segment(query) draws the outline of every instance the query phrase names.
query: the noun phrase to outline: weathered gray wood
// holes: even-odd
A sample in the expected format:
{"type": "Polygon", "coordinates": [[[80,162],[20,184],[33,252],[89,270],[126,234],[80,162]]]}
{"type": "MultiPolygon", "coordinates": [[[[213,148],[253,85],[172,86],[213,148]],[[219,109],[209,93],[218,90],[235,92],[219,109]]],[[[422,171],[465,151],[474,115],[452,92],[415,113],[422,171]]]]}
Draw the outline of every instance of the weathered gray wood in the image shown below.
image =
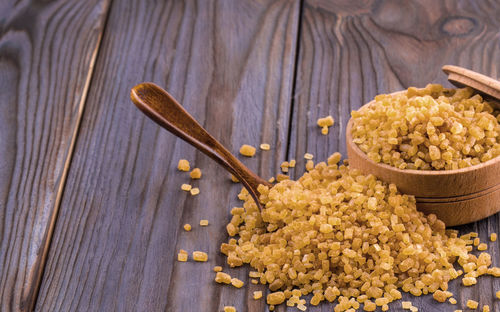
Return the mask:
{"type": "MultiPolygon", "coordinates": [[[[215,284],[212,266],[226,262],[217,248],[228,238],[225,229],[231,207],[238,204],[235,196],[240,187],[231,183],[228,174],[203,155],[157,126],[136,109],[129,99],[130,88],[141,81],[152,81],[166,88],[217,138],[235,153],[243,143],[257,146],[262,142],[271,143],[272,151],[258,153],[256,158],[245,158],[244,162],[265,177],[274,175],[286,152],[300,3],[292,0],[270,1],[201,1],[114,1],[94,74],[86,108],[54,235],[36,311],[221,311],[223,305],[236,305],[239,311],[260,311],[265,305],[263,300],[253,302],[251,290],[257,286],[240,289],[215,284]],[[184,157],[203,170],[203,179],[192,183],[200,188],[201,193],[193,197],[180,190],[181,184],[190,182],[188,173],[176,171],[177,160],[184,157]],[[208,251],[208,263],[176,262],[177,252],[181,249],[208,251]],[[211,225],[202,229],[197,225],[200,219],[208,219],[211,225]],[[192,223],[193,229],[190,233],[182,230],[183,223],[192,223]]],[[[247,282],[246,269],[230,271],[247,282]]]]}
{"type": "Polygon", "coordinates": [[[105,0],[84,1],[0,1],[0,311],[29,311],[33,305],[39,285],[62,189],[65,179],[73,145],[105,20],[109,1],[105,0]]]}
{"type": "MultiPolygon", "coordinates": [[[[431,82],[449,85],[440,67],[445,64],[456,64],[494,77],[498,75],[500,68],[500,55],[498,30],[500,26],[497,16],[500,4],[487,1],[422,1],[418,2],[396,1],[368,1],[364,2],[305,0],[297,68],[296,101],[293,111],[292,132],[290,139],[290,158],[302,159],[298,167],[303,169],[304,163],[302,156],[306,152],[314,153],[316,161],[325,160],[329,154],[340,150],[345,156],[345,129],[351,110],[356,109],[373,98],[376,94],[394,92],[410,86],[423,86],[431,82]],[[330,114],[335,117],[336,123],[328,136],[322,136],[315,120],[330,114]]],[[[500,302],[494,298],[494,291],[500,290],[500,280],[489,277],[479,277],[477,286],[467,288],[460,285],[460,280],[453,281],[450,288],[459,303],[455,305],[436,303],[430,295],[417,298],[406,294],[403,300],[410,300],[422,311],[452,311],[465,308],[465,304],[468,299],[480,300],[480,309],[485,304],[489,304],[491,311],[500,311],[500,302]]],[[[490,232],[499,232],[500,216],[497,214],[483,221],[457,228],[463,233],[473,230],[478,231],[482,241],[486,242],[490,232]]],[[[489,243],[489,249],[495,266],[500,266],[500,242],[489,243]]],[[[325,304],[307,311],[331,311],[331,305],[325,304]]],[[[390,311],[402,311],[401,302],[390,304],[390,311]]]]}

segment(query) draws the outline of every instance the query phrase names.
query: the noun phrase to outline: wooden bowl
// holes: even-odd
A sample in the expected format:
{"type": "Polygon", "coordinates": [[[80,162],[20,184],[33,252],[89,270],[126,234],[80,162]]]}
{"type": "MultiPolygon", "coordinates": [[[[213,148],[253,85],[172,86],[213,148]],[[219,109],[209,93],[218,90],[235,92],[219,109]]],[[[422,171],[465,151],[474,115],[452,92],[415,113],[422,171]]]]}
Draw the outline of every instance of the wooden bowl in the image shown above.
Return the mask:
{"type": "MultiPolygon", "coordinates": [[[[386,182],[395,184],[402,193],[414,195],[416,199],[418,209],[426,214],[433,213],[448,226],[461,225],[482,219],[500,211],[500,156],[488,161],[471,167],[455,170],[403,170],[386,164],[373,162],[353,141],[351,133],[352,119],[347,123],[346,136],[347,151],[350,167],[358,169],[365,174],[372,174],[386,182]]],[[[371,105],[375,102],[371,101],[363,107],[371,105]]]]}

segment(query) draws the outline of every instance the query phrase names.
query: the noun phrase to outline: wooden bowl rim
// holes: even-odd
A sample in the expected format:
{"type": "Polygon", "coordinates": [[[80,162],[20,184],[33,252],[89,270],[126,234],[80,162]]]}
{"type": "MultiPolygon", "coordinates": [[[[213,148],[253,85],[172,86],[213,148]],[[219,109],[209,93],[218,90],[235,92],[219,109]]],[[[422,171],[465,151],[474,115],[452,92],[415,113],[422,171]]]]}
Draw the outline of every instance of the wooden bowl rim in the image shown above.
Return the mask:
{"type": "MultiPolygon", "coordinates": [[[[400,169],[390,165],[383,163],[377,163],[372,160],[359,148],[357,144],[352,141],[352,137],[351,133],[353,120],[351,115],[346,128],[346,134],[347,144],[351,145],[353,151],[359,155],[366,161],[370,162],[370,163],[385,169],[396,173],[417,176],[442,176],[458,174],[465,173],[488,167],[499,162],[500,162],[500,155],[494,158],[485,162],[472,166],[464,168],[459,169],[445,170],[427,170],[405,169],[400,169]]],[[[358,110],[368,107],[373,104],[376,100],[372,100],[359,108],[358,110]]],[[[390,95],[396,95],[401,93],[406,92],[406,90],[396,91],[397,92],[390,93],[390,95]]]]}

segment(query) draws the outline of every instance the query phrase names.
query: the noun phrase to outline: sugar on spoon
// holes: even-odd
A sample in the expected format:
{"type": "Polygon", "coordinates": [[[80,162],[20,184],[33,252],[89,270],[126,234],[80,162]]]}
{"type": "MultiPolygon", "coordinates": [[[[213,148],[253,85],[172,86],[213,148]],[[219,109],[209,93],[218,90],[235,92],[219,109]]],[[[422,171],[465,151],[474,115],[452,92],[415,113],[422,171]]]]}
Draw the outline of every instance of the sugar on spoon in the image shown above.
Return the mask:
{"type": "Polygon", "coordinates": [[[131,91],[131,99],[140,110],[158,124],[175,135],[187,142],[213,159],[238,179],[248,191],[255,201],[258,207],[262,210],[262,206],[259,200],[259,193],[257,189],[260,184],[271,187],[271,183],[260,177],[248,168],[233,155],[202,127],[169,93],[157,85],[149,82],[144,82],[133,87],[131,91]]]}

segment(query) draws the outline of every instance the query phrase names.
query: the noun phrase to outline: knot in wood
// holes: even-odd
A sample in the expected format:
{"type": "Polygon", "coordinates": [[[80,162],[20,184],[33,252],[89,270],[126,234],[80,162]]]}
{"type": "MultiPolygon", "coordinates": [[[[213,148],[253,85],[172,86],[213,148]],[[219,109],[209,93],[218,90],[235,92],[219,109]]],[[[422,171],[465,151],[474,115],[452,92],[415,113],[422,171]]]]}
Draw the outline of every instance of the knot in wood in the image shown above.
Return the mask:
{"type": "Polygon", "coordinates": [[[469,34],[476,28],[478,24],[476,20],[470,17],[456,16],[452,16],[444,19],[441,25],[441,31],[451,36],[465,36],[469,34]]]}

